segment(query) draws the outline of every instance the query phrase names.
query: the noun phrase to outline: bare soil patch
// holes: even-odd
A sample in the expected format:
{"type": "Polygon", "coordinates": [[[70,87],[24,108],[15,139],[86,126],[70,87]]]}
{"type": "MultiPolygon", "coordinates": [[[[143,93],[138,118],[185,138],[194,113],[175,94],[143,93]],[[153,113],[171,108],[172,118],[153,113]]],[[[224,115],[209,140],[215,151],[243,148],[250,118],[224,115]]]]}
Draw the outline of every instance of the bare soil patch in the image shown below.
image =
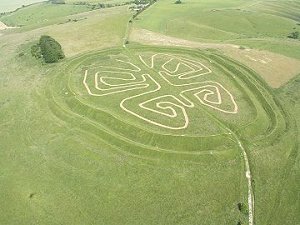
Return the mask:
{"type": "Polygon", "coordinates": [[[4,23],[0,21],[0,31],[3,30],[7,29],[7,27],[4,23]]]}
{"type": "Polygon", "coordinates": [[[15,27],[10,27],[5,24],[4,23],[0,21],[0,31],[8,29],[17,28],[15,27]]]}

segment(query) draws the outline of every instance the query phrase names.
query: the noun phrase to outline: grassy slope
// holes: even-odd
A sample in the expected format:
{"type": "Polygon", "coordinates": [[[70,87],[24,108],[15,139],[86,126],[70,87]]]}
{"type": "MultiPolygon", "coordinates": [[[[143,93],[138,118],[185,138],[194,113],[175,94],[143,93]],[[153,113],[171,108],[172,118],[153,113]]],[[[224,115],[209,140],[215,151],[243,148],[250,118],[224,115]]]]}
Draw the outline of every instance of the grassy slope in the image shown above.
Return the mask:
{"type": "Polygon", "coordinates": [[[53,4],[46,2],[42,3],[38,3],[28,7],[22,8],[14,12],[5,15],[0,17],[0,20],[9,26],[23,27],[23,29],[31,29],[62,22],[64,22],[64,18],[69,15],[76,14],[82,12],[91,10],[91,7],[87,6],[77,5],[69,5],[53,4]]]}
{"type": "Polygon", "coordinates": [[[261,50],[265,50],[284,55],[292,58],[299,59],[300,59],[300,53],[299,55],[300,45],[300,41],[296,40],[289,40],[259,39],[247,39],[243,40],[239,40],[229,41],[229,43],[232,43],[237,44],[243,46],[247,46],[256,49],[261,50]]]}
{"type": "Polygon", "coordinates": [[[240,194],[241,172],[241,161],[238,151],[234,148],[223,156],[193,157],[185,160],[180,156],[144,157],[130,154],[131,149],[136,148],[135,144],[122,143],[112,135],[108,140],[103,134],[103,128],[94,129],[89,124],[87,133],[84,128],[88,121],[61,107],[60,102],[68,97],[60,98],[63,82],[66,77],[54,71],[65,69],[65,62],[56,65],[42,66],[29,56],[29,48],[24,46],[16,50],[13,43],[6,41],[6,46],[1,47],[1,83],[1,110],[0,114],[1,138],[0,145],[1,187],[0,195],[2,202],[0,209],[1,216],[0,223],[8,225],[15,224],[97,224],[155,224],[159,222],[165,224],[183,223],[194,224],[200,221],[204,224],[220,223],[235,223],[239,215],[235,203],[245,196],[240,194]],[[49,88],[54,90],[55,99],[47,97],[49,88]],[[26,52],[24,57],[17,56],[18,52],[26,52]],[[59,103],[59,109],[53,108],[55,103],[59,103]]]}
{"type": "Polygon", "coordinates": [[[18,8],[21,7],[23,6],[21,5],[27,5],[39,2],[41,2],[41,0],[2,0],[0,3],[0,13],[4,12],[8,12],[13,11],[18,8]]]}
{"type": "MultiPolygon", "coordinates": [[[[279,97],[277,93],[272,90],[262,81],[261,85],[267,89],[269,93],[262,93],[266,98],[270,93],[276,105],[269,105],[272,101],[268,98],[262,105],[266,107],[267,105],[271,108],[264,108],[268,113],[268,117],[272,125],[268,134],[263,135],[259,138],[248,138],[244,139],[250,154],[250,163],[252,168],[254,188],[255,192],[256,206],[255,219],[257,224],[298,224],[299,218],[297,212],[299,205],[290,199],[298,199],[298,191],[296,178],[299,174],[298,165],[296,158],[299,150],[297,140],[298,129],[295,125],[294,119],[299,115],[290,115],[287,110],[289,106],[285,104],[283,100],[279,97]],[[289,176],[293,173],[293,177],[289,176]]],[[[252,77],[259,81],[259,76],[253,73],[252,77]]],[[[245,68],[243,74],[250,69],[245,68]]],[[[230,71],[235,71],[233,67],[230,71]]]]}
{"type": "MultiPolygon", "coordinates": [[[[217,0],[213,1],[206,0],[200,2],[191,0],[183,1],[184,3],[180,5],[173,4],[173,0],[162,0],[157,3],[150,9],[143,13],[136,22],[137,26],[143,28],[169,35],[186,39],[197,41],[204,41],[227,42],[241,44],[251,47],[259,47],[253,40],[258,39],[266,39],[269,44],[262,47],[264,49],[280,53],[284,55],[300,58],[299,52],[300,48],[299,42],[290,41],[286,38],[288,34],[295,30],[300,30],[298,22],[292,18],[286,16],[287,12],[291,12],[288,7],[284,16],[281,8],[276,7],[277,4],[282,5],[282,1],[277,1],[273,2],[273,10],[271,14],[267,9],[271,7],[268,1],[262,1],[248,2],[236,0],[226,1],[227,2],[217,0]],[[285,45],[294,50],[291,53],[285,49],[285,45]]],[[[296,2],[293,7],[294,12],[300,8],[299,2],[296,2]]]]}
{"type": "Polygon", "coordinates": [[[277,93],[280,97],[282,102],[284,102],[286,108],[288,108],[290,113],[296,118],[296,124],[298,128],[297,137],[298,144],[294,150],[290,158],[291,164],[289,169],[286,174],[286,179],[282,189],[280,203],[277,209],[276,213],[273,214],[278,224],[285,224],[287,220],[289,224],[298,224],[300,220],[299,212],[300,208],[299,189],[293,187],[299,187],[300,172],[300,131],[299,133],[300,121],[299,119],[300,115],[300,95],[299,91],[300,85],[300,76],[297,77],[281,88],[277,90],[277,93]],[[278,216],[283,213],[287,216],[285,218],[278,216]],[[290,208],[285,206],[290,205],[290,208]]]}
{"type": "Polygon", "coordinates": [[[72,21],[58,26],[49,27],[44,30],[44,32],[56,38],[62,45],[66,54],[70,56],[75,55],[79,53],[95,50],[102,48],[107,48],[113,46],[120,45],[123,43],[123,39],[127,24],[126,23],[129,19],[131,17],[131,13],[128,11],[126,6],[123,7],[109,8],[108,9],[98,10],[69,17],[69,19],[74,20],[78,19],[80,21],[76,22],[72,21]]]}
{"type": "Polygon", "coordinates": [[[110,4],[123,3],[130,2],[130,0],[65,0],[65,1],[67,4],[82,3],[82,2],[87,3],[95,4],[99,3],[110,4]]]}
{"type": "MultiPolygon", "coordinates": [[[[221,157],[193,157],[193,162],[182,160],[181,156],[155,158],[149,157],[140,157],[130,154],[130,150],[138,149],[135,145],[121,142],[114,138],[108,140],[101,130],[87,127],[94,132],[87,132],[81,128],[85,123],[78,117],[64,112],[60,118],[61,108],[54,114],[53,100],[47,98],[46,89],[60,87],[62,75],[58,86],[50,86],[56,74],[48,71],[61,70],[65,65],[66,61],[56,65],[42,65],[30,56],[30,47],[33,41],[45,32],[54,36],[62,42],[69,39],[69,31],[80,26],[87,29],[86,21],[97,23],[99,27],[107,27],[107,29],[90,30],[81,37],[87,41],[94,31],[101,38],[84,51],[106,47],[108,37],[114,37],[116,30],[105,24],[110,20],[110,25],[123,21],[117,40],[122,40],[122,32],[126,26],[128,13],[120,14],[120,7],[115,9],[120,15],[114,17],[112,11],[107,11],[107,19],[87,14],[88,19],[77,22],[73,22],[26,31],[19,30],[14,33],[1,36],[0,67],[0,97],[1,107],[0,118],[1,134],[0,147],[1,186],[0,197],[2,201],[0,208],[0,224],[73,224],[155,224],[159,221],[164,224],[173,224],[178,222],[194,224],[201,218],[204,224],[219,223],[235,223],[239,215],[235,202],[244,201],[241,162],[236,146],[221,157]],[[22,51],[26,56],[18,56],[22,51]],[[230,190],[231,195],[225,194],[230,190]]],[[[79,47],[68,54],[78,54],[83,49],[79,47]]],[[[62,89],[55,93],[60,94],[62,89]]]]}
{"type": "Polygon", "coordinates": [[[91,11],[78,14],[65,16],[60,18],[61,23],[57,24],[57,18],[53,18],[48,21],[52,25],[48,25],[34,30],[33,27],[29,26],[24,30],[17,29],[7,32],[11,32],[3,37],[3,41],[7,41],[12,37],[21,43],[23,42],[27,43],[30,42],[37,41],[41,35],[46,34],[52,36],[60,42],[66,55],[70,56],[89,51],[119,45],[123,42],[123,37],[127,26],[126,21],[130,19],[131,14],[127,9],[127,7],[116,7],[107,9],[91,11]],[[110,28],[114,26],[114,30],[110,28]]]}
{"type": "MultiPolygon", "coordinates": [[[[8,57],[0,57],[6,66],[0,70],[3,75],[1,98],[2,107],[1,122],[3,139],[1,156],[1,166],[11,173],[3,172],[0,178],[4,180],[1,193],[5,198],[5,206],[2,210],[2,223],[11,224],[29,223],[36,219],[45,224],[71,224],[94,223],[117,224],[157,224],[157,220],[165,224],[181,223],[186,224],[203,223],[201,224],[224,223],[235,223],[240,216],[236,207],[236,203],[244,200],[241,164],[238,149],[233,149],[225,154],[211,156],[187,157],[183,155],[146,154],[147,150],[120,140],[108,130],[117,129],[113,132],[122,132],[129,124],[118,124],[116,119],[110,120],[108,116],[100,117],[93,112],[73,103],[71,97],[65,94],[67,81],[66,72],[82,61],[85,56],[70,61],[67,71],[63,64],[56,65],[57,70],[50,66],[39,66],[29,56],[25,46],[18,50],[27,52],[25,58],[15,57],[13,53],[8,57]],[[88,118],[95,119],[104,127],[100,128],[91,126],[88,118]],[[22,70],[16,70],[12,75],[8,72],[14,70],[15,65],[21,66],[22,70]],[[23,88],[15,89],[21,82],[23,88]],[[20,138],[20,142],[14,143],[16,137],[20,138]],[[14,221],[10,218],[14,211],[14,221]],[[75,115],[69,108],[78,112],[75,115]],[[135,149],[139,151],[137,159],[135,149]],[[53,72],[43,75],[49,70],[53,72]]],[[[263,185],[267,192],[278,191],[272,186],[276,180],[276,174],[268,173],[261,176],[255,176],[258,196],[257,212],[264,214],[264,210],[268,211],[272,204],[266,206],[263,202],[268,201],[273,202],[273,197],[259,195],[262,189],[260,182],[265,182],[263,185]]],[[[255,102],[259,115],[255,123],[241,130],[244,137],[257,135],[257,129],[263,125],[269,126],[263,115],[264,110],[255,102]]],[[[272,142],[282,131],[279,119],[275,125],[275,130],[268,140],[272,142]]],[[[279,171],[282,163],[272,164],[273,170],[279,171]]],[[[255,173],[265,171],[265,167],[260,167],[255,173]]],[[[129,132],[121,134],[127,136],[133,134],[135,130],[129,132]]],[[[1,47],[7,52],[12,45],[1,47]]],[[[271,150],[280,150],[276,143],[271,150]]],[[[274,107],[277,117],[282,115],[274,107]]],[[[270,106],[275,107],[274,103],[269,99],[270,106]]],[[[171,142],[165,139],[164,146],[171,142]]],[[[144,131],[142,137],[148,139],[144,131]]],[[[155,143],[153,139],[148,145],[155,143]]],[[[259,89],[264,93],[264,87],[259,89]]],[[[256,82],[252,81],[250,87],[256,82]]],[[[169,144],[170,149],[175,148],[169,144]]]]}

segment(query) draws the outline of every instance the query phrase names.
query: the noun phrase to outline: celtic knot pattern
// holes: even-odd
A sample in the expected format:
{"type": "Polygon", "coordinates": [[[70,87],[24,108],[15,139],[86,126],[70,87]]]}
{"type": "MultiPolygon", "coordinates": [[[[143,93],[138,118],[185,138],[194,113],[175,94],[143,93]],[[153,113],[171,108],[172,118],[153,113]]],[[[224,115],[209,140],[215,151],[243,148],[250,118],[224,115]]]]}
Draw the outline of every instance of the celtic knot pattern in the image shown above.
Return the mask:
{"type": "Polygon", "coordinates": [[[154,125],[165,128],[174,130],[178,130],[187,128],[189,124],[189,118],[187,109],[196,107],[199,103],[204,106],[222,113],[235,114],[238,112],[238,107],[233,96],[224,86],[217,82],[211,80],[199,81],[199,79],[209,75],[213,72],[206,66],[199,62],[189,59],[166,54],[159,53],[149,56],[145,56],[139,55],[139,64],[122,60],[115,60],[115,66],[98,66],[96,72],[90,73],[88,69],[85,72],[83,83],[89,95],[101,97],[121,93],[128,92],[128,94],[120,103],[121,109],[138,118],[154,125]],[[137,89],[141,92],[136,94],[137,89]],[[135,90],[134,94],[129,92],[135,90]],[[175,90],[178,94],[173,94],[175,90]]]}

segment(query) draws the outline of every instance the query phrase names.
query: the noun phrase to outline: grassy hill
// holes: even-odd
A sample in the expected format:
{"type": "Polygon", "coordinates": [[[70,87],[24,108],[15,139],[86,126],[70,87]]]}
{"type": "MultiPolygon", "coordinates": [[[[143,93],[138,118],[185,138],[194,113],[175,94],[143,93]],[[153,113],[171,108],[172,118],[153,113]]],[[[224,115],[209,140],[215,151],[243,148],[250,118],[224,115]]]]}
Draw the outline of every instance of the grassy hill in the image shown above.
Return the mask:
{"type": "Polygon", "coordinates": [[[298,13],[300,9],[299,1],[292,1],[287,8],[282,4],[286,5],[286,1],[241,1],[237,0],[223,1],[211,1],[207,0],[203,1],[186,0],[181,4],[176,4],[171,0],[161,0],[148,10],[141,15],[135,23],[137,27],[142,28],[172,36],[195,41],[214,42],[222,42],[238,44],[256,48],[265,49],[300,59],[300,42],[287,39],[288,34],[296,30],[300,30],[298,13]]]}
{"type": "Polygon", "coordinates": [[[83,5],[72,5],[56,4],[52,4],[48,2],[42,2],[44,3],[40,3],[27,7],[21,8],[15,12],[4,15],[0,17],[1,21],[9,26],[16,27],[24,27],[28,29],[31,29],[62,22],[64,17],[74,14],[91,10],[91,7],[83,5]]]}

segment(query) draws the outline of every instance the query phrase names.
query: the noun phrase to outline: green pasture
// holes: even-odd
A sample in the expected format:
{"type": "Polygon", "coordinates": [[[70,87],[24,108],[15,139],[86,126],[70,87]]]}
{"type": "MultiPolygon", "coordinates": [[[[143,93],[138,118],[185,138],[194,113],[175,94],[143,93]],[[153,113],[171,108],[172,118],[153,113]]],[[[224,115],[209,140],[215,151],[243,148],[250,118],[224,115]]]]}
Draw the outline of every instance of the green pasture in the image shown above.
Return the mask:
{"type": "MultiPolygon", "coordinates": [[[[189,51],[185,49],[157,48],[131,45],[129,51],[118,48],[90,53],[68,59],[55,66],[39,66],[36,61],[26,54],[23,59],[12,55],[5,58],[1,56],[2,63],[7,66],[0,69],[3,76],[1,80],[1,136],[3,137],[1,154],[2,180],[1,194],[5,207],[0,207],[2,224],[26,224],[38,219],[43,224],[80,224],[87,223],[124,224],[154,224],[235,223],[239,220],[247,221],[247,217],[239,212],[236,203],[248,201],[243,162],[240,150],[234,138],[228,133],[228,129],[235,133],[247,146],[255,181],[256,213],[256,221],[263,223],[267,219],[274,222],[271,215],[276,214],[283,206],[273,209],[273,205],[282,200],[279,194],[286,164],[295,140],[290,135],[294,130],[272,91],[250,70],[220,55],[210,52],[189,51]],[[87,95],[82,83],[84,69],[101,65],[120,66],[115,64],[114,59],[130,60],[138,64],[138,55],[148,56],[154,53],[165,53],[200,61],[214,71],[209,79],[217,79],[235,95],[240,109],[240,115],[229,117],[199,105],[197,111],[191,111],[189,115],[193,124],[187,130],[186,136],[180,136],[185,133],[178,131],[172,132],[158,129],[123,112],[118,105],[121,99],[138,91],[106,97],[93,98],[87,95]],[[27,68],[26,73],[13,67],[16,65],[27,68]],[[211,136],[212,129],[220,135],[211,136]],[[198,118],[202,123],[198,125],[194,118],[198,118]],[[7,73],[14,70],[14,74],[7,73]]],[[[155,72],[143,67],[150,74],[155,78],[155,72]]],[[[29,53],[25,46],[17,51],[29,53]]],[[[166,87],[166,91],[178,92],[176,88],[172,90],[166,87]]],[[[286,214],[276,219],[282,220],[286,214]]]]}
{"type": "MultiPolygon", "coordinates": [[[[154,48],[139,46],[130,46],[129,52],[117,48],[78,56],[65,61],[55,66],[37,66],[35,61],[28,56],[22,60],[17,57],[11,57],[5,60],[30,68],[26,74],[18,72],[14,80],[10,74],[2,81],[3,89],[2,133],[6,140],[2,142],[4,150],[1,165],[9,171],[10,167],[14,174],[3,172],[1,178],[6,180],[1,193],[6,196],[5,200],[10,202],[9,206],[1,209],[6,216],[1,218],[5,224],[21,224],[25,221],[34,221],[34,215],[45,224],[58,223],[71,224],[94,223],[118,224],[123,221],[128,224],[153,224],[159,222],[166,224],[180,223],[185,224],[203,222],[203,224],[220,223],[234,223],[238,220],[248,220],[238,210],[236,204],[241,201],[246,201],[246,187],[241,153],[234,139],[228,133],[228,129],[237,134],[248,145],[255,178],[257,221],[265,219],[264,212],[272,210],[272,204],[265,206],[264,201],[274,202],[278,196],[277,178],[281,173],[281,166],[285,164],[287,156],[281,150],[283,145],[287,150],[293,141],[288,139],[284,142],[280,139],[294,130],[287,126],[283,111],[273,99],[274,95],[252,71],[212,52],[189,51],[184,49],[162,48],[154,48]],[[193,125],[187,129],[186,137],[180,135],[184,133],[160,130],[123,112],[118,105],[121,99],[133,92],[107,97],[94,99],[87,95],[82,82],[84,69],[105,65],[116,66],[114,59],[132,60],[138,64],[137,55],[147,56],[157,52],[175,55],[200,61],[214,71],[209,79],[216,79],[224,85],[230,87],[230,91],[237,96],[241,114],[232,119],[199,105],[198,113],[205,115],[202,123],[193,125]],[[26,214],[25,220],[17,215],[15,221],[10,220],[10,212],[15,211],[26,214]],[[15,108],[14,112],[18,114],[15,121],[5,119],[4,115],[10,116],[11,107],[15,108]],[[265,155],[259,149],[268,149],[271,144],[274,155],[269,154],[265,155]],[[13,144],[15,136],[20,136],[22,142],[17,145],[13,144]],[[18,83],[19,79],[28,84],[20,89],[18,83]],[[266,165],[272,158],[279,162],[276,164],[266,165]],[[218,136],[211,136],[211,129],[219,132],[218,136]],[[266,160],[261,162],[254,161],[256,154],[260,154],[259,160],[266,160]],[[80,212],[77,217],[72,217],[74,212],[80,212]],[[272,166],[271,170],[266,170],[265,166],[272,166]],[[12,182],[12,177],[16,178],[18,183],[12,182]],[[265,196],[266,190],[273,194],[265,196]],[[5,154],[14,150],[14,155],[5,154]],[[14,127],[14,132],[7,132],[14,127]],[[27,169],[18,172],[22,167],[27,169]],[[274,175],[273,170],[279,172],[274,175]]],[[[6,69],[12,69],[8,66],[1,69],[1,74],[8,74],[6,69]]],[[[176,94],[176,88],[166,90],[176,94]]],[[[147,71],[155,77],[154,71],[147,71]]],[[[190,114],[192,119],[198,114],[190,114]]]]}
{"type": "Polygon", "coordinates": [[[284,55],[292,58],[299,59],[300,59],[300,50],[299,52],[300,45],[300,41],[295,40],[295,41],[280,40],[276,40],[272,39],[273,40],[265,39],[244,39],[240,40],[229,41],[230,44],[231,43],[237,44],[242,46],[246,46],[250,48],[262,50],[265,50],[284,55]]]}
{"type": "Polygon", "coordinates": [[[41,2],[41,0],[2,0],[0,3],[0,13],[13,11],[17,9],[18,8],[22,7],[24,5],[35,4],[33,3],[41,2]]]}
{"type": "MultiPolygon", "coordinates": [[[[159,223],[172,224],[179,222],[188,224],[202,221],[206,224],[216,223],[235,223],[239,218],[246,219],[237,209],[236,202],[245,201],[246,195],[242,160],[237,146],[229,140],[226,150],[222,149],[216,154],[205,153],[185,154],[162,151],[154,145],[154,141],[166,145],[163,141],[171,141],[173,137],[162,136],[160,142],[159,135],[152,132],[115,118],[104,112],[94,113],[92,108],[81,106],[74,97],[66,95],[63,89],[68,83],[68,73],[60,74],[57,70],[68,71],[88,56],[77,57],[53,66],[40,66],[29,56],[27,48],[20,48],[17,52],[25,52],[27,56],[21,58],[10,55],[5,57],[1,50],[1,63],[6,66],[1,68],[1,138],[1,188],[0,195],[3,203],[0,208],[2,224],[29,224],[37,221],[41,224],[102,224],[155,224],[159,223]],[[138,131],[140,140],[136,141],[133,137],[138,131]],[[16,69],[14,65],[19,65],[23,70],[16,69]],[[155,140],[146,141],[152,135],[155,140]],[[14,74],[7,72],[15,70],[14,74]],[[98,119],[92,116],[99,115],[98,119]],[[127,134],[123,133],[127,129],[127,134]]],[[[98,52],[98,57],[105,53],[98,52]]],[[[8,50],[6,45],[2,50],[8,50]]],[[[115,54],[114,50],[108,53],[115,54]]],[[[214,146],[221,145],[216,142],[214,146]]]]}
{"type": "Polygon", "coordinates": [[[296,31],[300,31],[298,12],[300,11],[300,1],[289,1],[289,4],[284,1],[241,1],[237,0],[223,1],[216,0],[212,1],[207,0],[203,1],[187,0],[180,4],[176,4],[171,0],[162,0],[153,5],[150,9],[140,15],[135,22],[135,27],[146,29],[167,35],[200,42],[230,42],[236,44],[243,43],[247,46],[252,47],[257,47],[253,43],[257,39],[261,39],[268,43],[266,49],[278,53],[292,57],[299,58],[299,44],[293,44],[293,41],[287,38],[290,33],[296,31]],[[295,47],[292,53],[284,48],[286,45],[295,47]]]}
{"type": "Polygon", "coordinates": [[[48,2],[42,2],[44,3],[39,3],[26,7],[20,9],[14,12],[1,16],[0,19],[3,22],[8,26],[19,27],[26,29],[31,29],[53,24],[60,23],[65,21],[67,16],[74,14],[77,14],[82,12],[89,11],[93,8],[89,7],[91,6],[83,5],[55,4],[52,4],[48,2]]]}
{"type": "Polygon", "coordinates": [[[120,4],[130,2],[130,0],[82,0],[84,1],[80,0],[66,0],[65,2],[68,4],[76,4],[85,3],[96,4],[100,3],[109,4],[115,4],[119,3],[120,4]]]}
{"type": "MultiPolygon", "coordinates": [[[[299,76],[278,90],[271,88],[251,69],[216,51],[157,46],[147,46],[130,43],[122,48],[128,22],[132,14],[126,6],[90,11],[89,6],[55,5],[40,3],[1,17],[8,25],[25,25],[21,29],[5,31],[0,38],[0,224],[10,225],[37,224],[41,225],[124,224],[132,225],[149,224],[199,224],[203,225],[222,224],[247,224],[248,216],[239,211],[237,203],[247,203],[247,182],[241,144],[245,149],[249,159],[255,203],[254,222],[260,225],[294,225],[299,223],[299,120],[299,76]],[[206,93],[211,102],[219,100],[211,92],[215,83],[196,96],[193,90],[185,93],[186,100],[179,94],[189,86],[196,89],[208,82],[218,82],[232,95],[238,107],[237,113],[223,113],[200,102],[206,93]],[[50,35],[60,42],[67,58],[56,64],[43,64],[31,56],[30,48],[42,34],[50,35]],[[173,126],[183,126],[185,119],[174,98],[169,96],[175,96],[183,101],[192,100],[194,107],[184,106],[190,122],[185,129],[168,129],[173,126]],[[212,72],[187,79],[177,79],[176,73],[184,74],[196,65],[201,65],[200,73],[212,72]],[[154,100],[144,105],[151,109],[157,109],[160,113],[142,108],[140,103],[166,95],[161,106],[154,100]],[[97,72],[97,82],[101,79],[113,88],[104,91],[94,86],[97,72]],[[116,90],[125,91],[101,96],[91,96],[84,83],[87,70],[86,84],[92,92],[99,95],[116,90]],[[123,99],[138,96],[123,103],[123,107],[150,121],[143,120],[120,107],[123,99]],[[137,82],[139,89],[127,90],[129,82],[137,82]],[[176,110],[177,116],[165,117],[162,113],[171,115],[176,110]],[[151,57],[156,54],[160,55],[154,59],[151,68],[151,57]],[[178,62],[192,62],[188,67],[178,62]],[[158,85],[162,87],[155,91],[158,85]]],[[[160,0],[140,15],[134,22],[135,26],[190,40],[231,43],[269,50],[299,59],[298,42],[287,40],[285,34],[293,29],[296,23],[298,1],[291,1],[288,7],[283,6],[285,1],[203,0],[183,1],[182,5],[175,5],[172,1],[160,0]]],[[[227,93],[220,88],[223,102],[220,107],[225,111],[233,111],[234,107],[227,93]]]]}
{"type": "MultiPolygon", "coordinates": [[[[24,26],[25,31],[22,29],[14,29],[5,31],[6,35],[2,36],[2,43],[10,42],[14,42],[15,45],[37,42],[41,35],[50,35],[59,41],[67,57],[93,50],[107,48],[122,45],[124,34],[127,27],[127,22],[131,16],[131,12],[127,10],[126,6],[121,7],[117,7],[90,11],[74,15],[70,15],[60,18],[61,22],[35,29],[29,26],[28,29],[24,26]],[[11,40],[12,36],[16,37],[11,40]],[[114,27],[114,29],[110,28],[114,27]]],[[[54,18],[50,23],[54,23],[54,18]]]]}

